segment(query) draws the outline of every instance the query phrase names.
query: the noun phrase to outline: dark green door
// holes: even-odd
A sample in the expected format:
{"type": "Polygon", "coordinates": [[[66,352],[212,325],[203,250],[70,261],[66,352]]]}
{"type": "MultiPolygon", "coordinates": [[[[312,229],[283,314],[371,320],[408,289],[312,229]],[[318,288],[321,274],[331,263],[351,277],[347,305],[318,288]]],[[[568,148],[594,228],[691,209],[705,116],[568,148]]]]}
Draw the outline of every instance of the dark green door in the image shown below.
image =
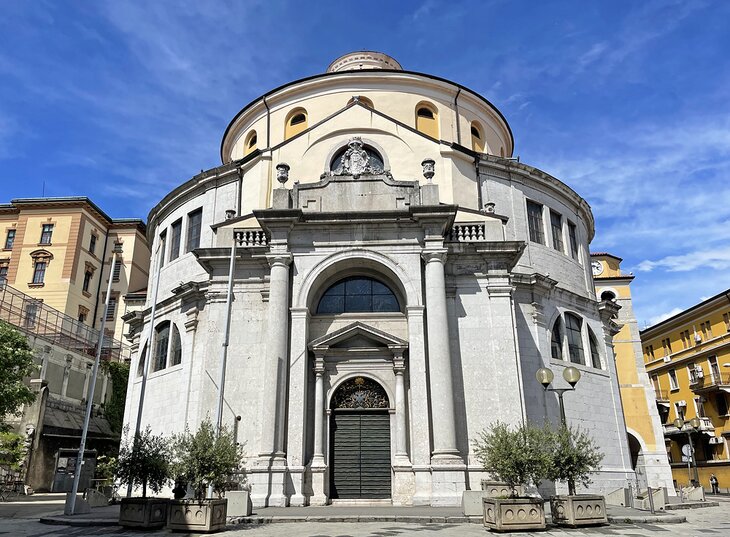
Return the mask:
{"type": "Polygon", "coordinates": [[[369,410],[337,410],[332,414],[330,459],[331,473],[331,497],[335,499],[381,499],[390,498],[391,494],[390,425],[390,417],[387,411],[369,410]]]}

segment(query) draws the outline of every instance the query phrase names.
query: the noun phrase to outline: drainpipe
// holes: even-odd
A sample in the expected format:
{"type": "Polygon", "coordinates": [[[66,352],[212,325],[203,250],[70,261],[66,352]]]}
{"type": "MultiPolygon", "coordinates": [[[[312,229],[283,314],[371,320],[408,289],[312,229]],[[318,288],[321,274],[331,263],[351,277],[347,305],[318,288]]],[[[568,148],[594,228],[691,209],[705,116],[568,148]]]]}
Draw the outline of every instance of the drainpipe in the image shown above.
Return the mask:
{"type": "Polygon", "coordinates": [[[478,209],[481,213],[484,209],[483,197],[482,190],[482,184],[481,177],[479,171],[479,166],[480,158],[477,154],[474,158],[475,171],[476,175],[476,183],[478,191],[478,209]]]}
{"type": "Polygon", "coordinates": [[[270,109],[266,100],[266,96],[262,96],[263,103],[267,111],[267,120],[266,129],[267,133],[266,146],[267,150],[270,146],[270,109]]]}
{"type": "Polygon", "coordinates": [[[460,121],[459,112],[457,100],[462,90],[459,88],[455,96],[454,103],[455,110],[456,116],[456,125],[457,143],[461,146],[460,121]]]}
{"type": "Polygon", "coordinates": [[[237,189],[236,212],[236,216],[241,216],[242,202],[243,175],[243,171],[242,167],[237,167],[238,182],[237,189]]]}
{"type": "MultiPolygon", "coordinates": [[[[109,235],[109,230],[107,229],[105,236],[105,240],[102,252],[101,261],[101,265],[99,271],[99,279],[97,287],[93,317],[91,328],[94,329],[96,324],[99,302],[103,273],[105,262],[105,258],[109,235]]],[[[110,272],[110,281],[113,275],[110,272]]]]}

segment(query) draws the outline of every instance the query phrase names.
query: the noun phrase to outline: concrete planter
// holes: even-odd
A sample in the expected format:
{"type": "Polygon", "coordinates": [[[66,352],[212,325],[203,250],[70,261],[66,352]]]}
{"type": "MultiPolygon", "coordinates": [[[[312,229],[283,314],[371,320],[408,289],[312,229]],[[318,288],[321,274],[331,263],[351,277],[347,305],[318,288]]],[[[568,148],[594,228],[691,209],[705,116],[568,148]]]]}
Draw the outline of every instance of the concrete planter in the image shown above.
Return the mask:
{"type": "MultiPolygon", "coordinates": [[[[484,493],[484,497],[509,497],[512,493],[512,491],[508,484],[503,482],[483,479],[481,482],[481,488],[484,493]]],[[[516,495],[520,496],[524,494],[524,486],[520,485],[515,488],[516,495]]]]}
{"type": "Polygon", "coordinates": [[[607,519],[605,497],[598,495],[576,495],[572,496],[555,496],[550,499],[552,520],[557,525],[574,527],[592,525],[605,524],[609,523],[607,519]]]}
{"type": "Polygon", "coordinates": [[[171,500],[168,513],[167,528],[174,531],[216,532],[226,527],[227,499],[206,499],[204,500],[171,500]]]}
{"type": "Polygon", "coordinates": [[[169,499],[160,498],[122,498],[119,513],[119,524],[124,527],[133,528],[160,528],[164,527],[167,520],[169,499]]]}
{"type": "Polygon", "coordinates": [[[491,498],[483,498],[483,521],[485,526],[496,531],[519,531],[542,530],[546,528],[544,508],[544,500],[535,498],[511,498],[507,499],[491,498]]]}
{"type": "Polygon", "coordinates": [[[250,498],[250,491],[243,490],[241,491],[227,491],[225,495],[228,501],[227,510],[227,516],[235,517],[238,516],[250,516],[252,512],[252,502],[250,498]]]}

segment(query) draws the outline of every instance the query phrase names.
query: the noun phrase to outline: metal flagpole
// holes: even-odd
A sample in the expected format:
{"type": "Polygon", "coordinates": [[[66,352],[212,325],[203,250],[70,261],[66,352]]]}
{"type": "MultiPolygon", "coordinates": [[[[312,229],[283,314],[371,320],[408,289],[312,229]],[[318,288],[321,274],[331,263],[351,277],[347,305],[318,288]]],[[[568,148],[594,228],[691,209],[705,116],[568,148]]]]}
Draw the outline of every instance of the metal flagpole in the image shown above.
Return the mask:
{"type": "Polygon", "coordinates": [[[122,243],[117,241],[114,245],[111,268],[109,276],[104,312],[101,322],[99,339],[90,383],[88,389],[86,410],[79,451],[77,455],[73,486],[70,495],[67,495],[64,511],[64,515],[73,515],[75,511],[76,499],[78,491],[83,462],[83,458],[92,409],[93,409],[93,399],[98,371],[103,345],[105,323],[109,309],[109,305],[111,294],[112,281],[117,261],[117,257],[122,251],[122,243]]]}
{"type": "MultiPolygon", "coordinates": [[[[220,375],[218,389],[218,398],[216,416],[216,438],[220,437],[220,433],[222,426],[222,419],[224,396],[224,392],[226,372],[227,354],[229,344],[232,310],[233,287],[235,266],[236,249],[237,243],[236,233],[234,230],[233,235],[233,243],[231,248],[231,252],[229,270],[229,277],[227,293],[226,312],[226,323],[220,363],[220,375]]],[[[213,493],[212,485],[208,486],[208,497],[212,497],[213,493]]]]}
{"type": "MultiPolygon", "coordinates": [[[[162,257],[165,253],[164,250],[160,253],[161,244],[158,244],[158,251],[155,257],[157,258],[156,277],[152,300],[149,333],[146,344],[146,350],[145,355],[141,358],[144,360],[142,377],[134,435],[132,441],[134,446],[134,440],[140,432],[143,407],[146,384],[149,366],[149,358],[152,352],[154,327],[161,269],[163,264],[162,257]]],[[[126,496],[131,498],[132,490],[132,484],[130,483],[127,488],[126,496]]]]}

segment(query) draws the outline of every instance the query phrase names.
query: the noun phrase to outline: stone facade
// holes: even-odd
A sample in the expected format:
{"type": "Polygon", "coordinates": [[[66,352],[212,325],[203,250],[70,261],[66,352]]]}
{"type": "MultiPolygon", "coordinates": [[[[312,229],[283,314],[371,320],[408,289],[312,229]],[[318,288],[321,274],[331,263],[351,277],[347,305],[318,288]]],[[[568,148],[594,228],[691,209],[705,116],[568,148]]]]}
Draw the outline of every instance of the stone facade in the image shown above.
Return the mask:
{"type": "Polygon", "coordinates": [[[215,416],[227,314],[226,301],[231,251],[235,241],[236,252],[222,420],[244,444],[254,506],[323,504],[344,499],[333,486],[335,473],[343,471],[336,458],[337,416],[367,410],[337,407],[338,394],[353,383],[379,385],[378,412],[387,414],[390,425],[390,487],[374,496],[361,484],[362,501],[384,497],[398,505],[460,505],[463,490],[477,490],[487,476],[474,457],[471,441],[495,419],[511,423],[560,419],[556,397],[544,392],[533,376],[539,367],[578,367],[584,375],[575,392],[566,397],[567,420],[592,432],[606,455],[591,492],[621,488],[632,476],[611,344],[613,326],[595,298],[587,248],[595,230],[588,204],[561,181],[512,159],[513,136],[501,114],[482,97],[450,81],[397,69],[345,69],[280,87],[240,111],[227,130],[222,145],[223,166],[196,176],[170,193],[151,211],[148,227],[154,254],[149,289],[159,286],[154,326],[151,331],[152,300],[129,321],[135,350],[125,419],[133,428],[145,382],[141,425],[150,424],[156,432],[173,433],[215,416]],[[347,306],[349,298],[323,300],[349,281],[374,282],[387,298],[371,298],[370,306],[347,306]],[[580,320],[580,340],[560,341],[561,355],[551,359],[551,326],[569,314],[580,320]],[[170,233],[175,222],[182,222],[182,236],[199,235],[180,256],[169,263],[170,233]],[[179,339],[180,359],[149,337],[170,326],[179,339]],[[470,137],[470,126],[482,139],[483,153],[460,144],[470,137]],[[572,363],[566,358],[578,345],[582,354],[572,363]],[[202,209],[201,226],[191,215],[202,209]],[[322,306],[345,303],[339,311],[322,306]],[[533,207],[540,206],[539,224],[533,207]]]}

